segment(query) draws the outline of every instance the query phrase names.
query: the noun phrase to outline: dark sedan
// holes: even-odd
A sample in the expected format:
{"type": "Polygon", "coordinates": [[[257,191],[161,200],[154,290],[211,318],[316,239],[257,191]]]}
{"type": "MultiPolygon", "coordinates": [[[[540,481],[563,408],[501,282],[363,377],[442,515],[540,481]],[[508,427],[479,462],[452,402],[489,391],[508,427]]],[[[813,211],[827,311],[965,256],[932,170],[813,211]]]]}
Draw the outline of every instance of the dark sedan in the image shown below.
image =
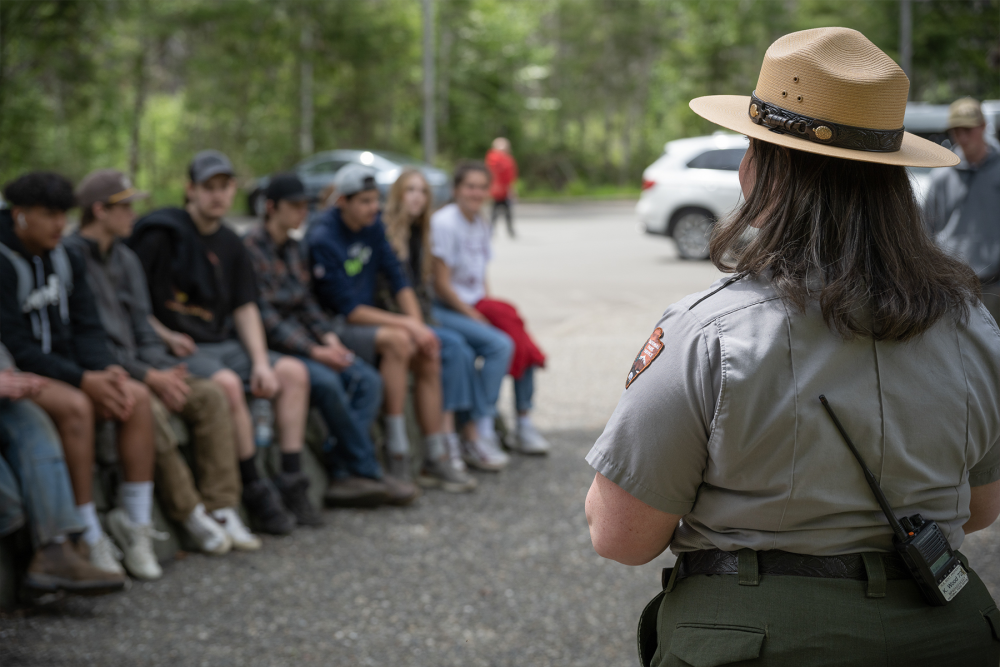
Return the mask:
{"type": "MultiPolygon", "coordinates": [[[[447,173],[428,164],[404,155],[385,151],[374,151],[346,149],[318,152],[291,169],[303,180],[307,193],[314,202],[318,199],[320,192],[332,182],[334,174],[342,167],[350,163],[365,165],[377,170],[375,178],[382,198],[386,197],[391,186],[405,167],[415,167],[425,175],[432,190],[435,208],[447,203],[451,196],[450,180],[447,173]]],[[[248,197],[248,210],[261,217],[264,211],[264,191],[271,177],[266,176],[257,180],[255,187],[248,197]]]]}

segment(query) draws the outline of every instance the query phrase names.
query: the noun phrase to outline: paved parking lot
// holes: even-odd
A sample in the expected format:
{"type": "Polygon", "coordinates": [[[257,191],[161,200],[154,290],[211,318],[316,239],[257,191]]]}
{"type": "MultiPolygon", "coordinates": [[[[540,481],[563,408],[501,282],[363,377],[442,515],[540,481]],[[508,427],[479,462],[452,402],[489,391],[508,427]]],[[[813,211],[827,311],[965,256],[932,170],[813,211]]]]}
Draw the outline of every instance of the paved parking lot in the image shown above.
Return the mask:
{"type": "MultiPolygon", "coordinates": [[[[668,240],[640,235],[628,203],[590,203],[566,205],[525,205],[519,209],[518,238],[512,241],[499,229],[490,286],[496,295],[516,302],[549,357],[548,369],[537,377],[537,420],[553,439],[553,454],[545,460],[520,458],[501,475],[480,476],[480,491],[470,496],[429,495],[406,509],[329,512],[326,527],[266,541],[263,552],[214,559],[193,554],[168,565],[162,581],[135,586],[128,594],[94,600],[71,600],[49,608],[0,617],[0,665],[370,665],[635,665],[634,627],[642,605],[658,591],[658,570],[670,561],[666,555],[646,566],[631,568],[601,560],[591,549],[582,504],[593,473],[582,459],[616,404],[632,361],[662,310],[681,296],[709,285],[719,274],[710,264],[680,261],[668,240]]],[[[999,592],[995,553],[1000,545],[1000,531],[994,528],[970,537],[965,549],[995,594],[999,592]]],[[[504,408],[510,407],[510,388],[505,386],[504,408]]]]}

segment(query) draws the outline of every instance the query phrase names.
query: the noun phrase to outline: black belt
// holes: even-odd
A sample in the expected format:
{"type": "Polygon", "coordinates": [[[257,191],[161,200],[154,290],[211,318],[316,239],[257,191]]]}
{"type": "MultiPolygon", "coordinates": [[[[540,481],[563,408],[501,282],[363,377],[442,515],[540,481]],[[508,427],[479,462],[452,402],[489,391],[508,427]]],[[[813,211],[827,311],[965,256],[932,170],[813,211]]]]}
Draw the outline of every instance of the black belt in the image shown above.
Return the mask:
{"type": "MultiPolygon", "coordinates": [[[[862,553],[833,556],[818,556],[792,553],[778,550],[756,551],[757,571],[759,575],[776,575],[842,579],[868,580],[868,576],[862,553]]],[[[677,580],[694,575],[740,575],[738,552],[728,552],[717,549],[684,552],[679,558],[677,580]]],[[[908,579],[913,578],[897,553],[878,553],[884,565],[886,579],[908,579]]]]}

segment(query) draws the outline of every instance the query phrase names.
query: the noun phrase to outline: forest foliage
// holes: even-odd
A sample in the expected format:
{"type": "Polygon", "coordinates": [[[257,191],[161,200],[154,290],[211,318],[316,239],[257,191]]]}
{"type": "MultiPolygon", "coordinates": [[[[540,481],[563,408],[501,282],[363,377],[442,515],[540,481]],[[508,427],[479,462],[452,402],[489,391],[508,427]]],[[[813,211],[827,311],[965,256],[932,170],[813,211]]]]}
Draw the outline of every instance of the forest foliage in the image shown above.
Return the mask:
{"type": "MultiPolygon", "coordinates": [[[[125,169],[161,203],[178,200],[189,156],[201,148],[218,148],[231,156],[245,186],[256,176],[290,167],[312,150],[347,147],[391,150],[420,157],[422,105],[422,17],[420,0],[0,0],[0,182],[29,169],[56,169],[75,179],[98,167],[125,169]]],[[[511,138],[527,187],[583,193],[597,185],[633,185],[667,140],[713,131],[686,107],[692,96],[717,93],[747,94],[753,89],[765,48],[780,35],[799,29],[835,25],[857,28],[891,56],[898,57],[900,10],[897,0],[434,0],[438,166],[447,167],[459,158],[482,156],[495,135],[511,138]]],[[[913,2],[913,71],[910,100],[945,103],[963,95],[1000,99],[1000,2],[996,0],[921,0],[913,2]]]]}

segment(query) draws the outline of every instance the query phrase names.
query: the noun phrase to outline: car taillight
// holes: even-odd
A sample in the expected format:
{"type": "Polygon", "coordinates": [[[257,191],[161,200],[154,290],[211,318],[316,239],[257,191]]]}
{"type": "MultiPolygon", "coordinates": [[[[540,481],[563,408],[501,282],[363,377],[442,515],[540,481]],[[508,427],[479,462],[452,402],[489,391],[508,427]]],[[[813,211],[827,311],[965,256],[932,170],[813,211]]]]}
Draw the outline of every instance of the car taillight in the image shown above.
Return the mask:
{"type": "Polygon", "coordinates": [[[644,179],[642,183],[642,187],[641,188],[642,190],[646,190],[651,188],[655,186],[656,182],[652,180],[644,179]]]}

